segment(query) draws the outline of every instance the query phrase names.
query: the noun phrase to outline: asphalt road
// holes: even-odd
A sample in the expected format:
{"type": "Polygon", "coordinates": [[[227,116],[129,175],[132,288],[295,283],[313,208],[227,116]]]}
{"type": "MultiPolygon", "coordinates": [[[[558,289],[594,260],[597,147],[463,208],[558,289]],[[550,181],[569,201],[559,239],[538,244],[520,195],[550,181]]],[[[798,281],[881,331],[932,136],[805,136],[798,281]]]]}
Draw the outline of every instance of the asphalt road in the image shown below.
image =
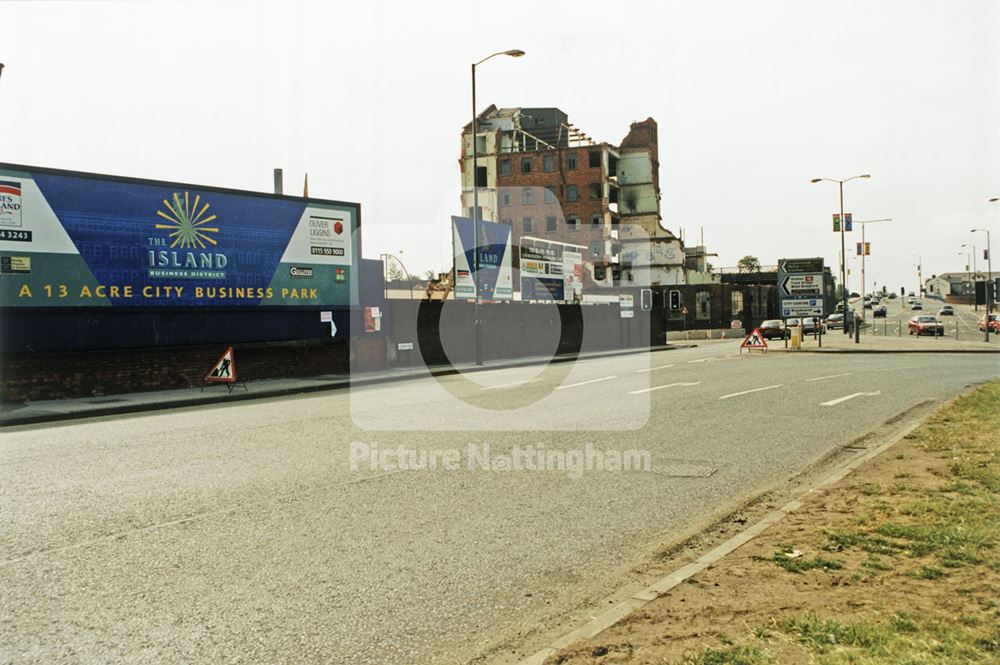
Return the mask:
{"type": "Polygon", "coordinates": [[[922,400],[944,400],[970,384],[997,378],[1000,362],[990,354],[738,355],[736,341],[680,350],[589,360],[548,368],[518,368],[271,400],[9,430],[0,435],[0,662],[289,662],[398,663],[465,662],[618,588],[635,564],[721,507],[788,478],[820,456],[922,400]],[[627,449],[649,453],[650,468],[628,471],[510,470],[513,450],[584,451],[587,445],[612,457],[627,449]],[[435,470],[390,469],[397,445],[420,462],[421,450],[440,462],[435,470]],[[444,467],[451,450],[461,457],[454,471],[444,467]],[[352,469],[350,452],[368,452],[352,469]],[[478,452],[470,469],[469,444],[478,452]]]}
{"type": "MultiPolygon", "coordinates": [[[[913,317],[920,315],[933,315],[940,319],[945,327],[945,338],[963,341],[982,341],[984,334],[978,330],[978,322],[985,312],[985,308],[981,306],[977,312],[972,306],[962,305],[954,305],[955,315],[937,316],[943,302],[927,299],[918,299],[923,306],[923,310],[913,310],[903,297],[894,299],[883,298],[880,304],[887,307],[887,317],[873,318],[873,309],[866,312],[866,322],[871,326],[864,329],[864,334],[899,336],[908,336],[907,322],[913,317]]],[[[860,300],[851,305],[860,311],[860,300]]]]}

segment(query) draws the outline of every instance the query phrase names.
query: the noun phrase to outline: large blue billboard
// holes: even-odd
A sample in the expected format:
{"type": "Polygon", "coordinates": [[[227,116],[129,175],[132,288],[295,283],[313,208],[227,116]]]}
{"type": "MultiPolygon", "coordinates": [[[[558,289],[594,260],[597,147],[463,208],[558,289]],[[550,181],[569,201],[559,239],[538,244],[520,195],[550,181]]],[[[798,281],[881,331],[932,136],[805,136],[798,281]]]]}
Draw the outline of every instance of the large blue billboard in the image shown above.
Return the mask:
{"type": "Polygon", "coordinates": [[[359,210],[358,204],[236,191],[164,182],[135,180],[0,164],[0,306],[186,306],[355,306],[358,300],[359,210]]]}
{"type": "Polygon", "coordinates": [[[454,290],[455,298],[475,298],[477,283],[481,298],[489,300],[509,300],[513,297],[512,278],[511,226],[482,220],[478,220],[478,238],[471,218],[452,216],[455,281],[454,290]],[[478,252],[478,276],[475,270],[478,252]]]}

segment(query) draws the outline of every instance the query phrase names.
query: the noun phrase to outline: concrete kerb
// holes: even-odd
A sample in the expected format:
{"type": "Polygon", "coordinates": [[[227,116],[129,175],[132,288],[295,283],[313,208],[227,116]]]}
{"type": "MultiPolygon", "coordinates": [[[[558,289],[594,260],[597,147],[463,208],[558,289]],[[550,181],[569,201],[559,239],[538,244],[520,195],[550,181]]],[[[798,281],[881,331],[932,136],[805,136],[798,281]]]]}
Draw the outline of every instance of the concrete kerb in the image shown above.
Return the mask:
{"type": "Polygon", "coordinates": [[[622,620],[636,610],[646,605],[712,565],[765,531],[805,504],[804,500],[841,480],[865,463],[885,452],[925,423],[932,411],[886,439],[883,443],[861,452],[806,488],[800,486],[797,498],[766,514],[757,522],[713,548],[695,560],[665,576],[609,609],[593,617],[589,621],[548,644],[526,658],[517,661],[517,665],[540,665],[551,656],[579,641],[593,637],[622,620]]]}
{"type": "Polygon", "coordinates": [[[569,362],[581,359],[617,356],[697,347],[696,344],[673,345],[668,344],[651,347],[618,350],[575,355],[559,355],[549,358],[536,358],[478,366],[464,366],[458,367],[432,366],[429,372],[412,371],[408,373],[388,374],[366,377],[362,374],[356,377],[349,376],[319,383],[266,389],[253,392],[236,392],[221,394],[205,394],[159,402],[141,402],[100,406],[59,412],[38,413],[24,416],[0,414],[0,429],[7,427],[152,411],[283,397],[344,388],[353,385],[361,386],[475,372],[569,362]]]}

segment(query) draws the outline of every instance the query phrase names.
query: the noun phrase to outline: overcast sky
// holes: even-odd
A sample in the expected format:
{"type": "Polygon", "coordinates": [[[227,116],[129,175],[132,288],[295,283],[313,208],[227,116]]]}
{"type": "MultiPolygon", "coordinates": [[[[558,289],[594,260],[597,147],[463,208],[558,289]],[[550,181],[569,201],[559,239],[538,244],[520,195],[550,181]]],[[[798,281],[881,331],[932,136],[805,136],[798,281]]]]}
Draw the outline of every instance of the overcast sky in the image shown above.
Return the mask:
{"type": "Polygon", "coordinates": [[[858,219],[893,218],[894,222],[870,225],[869,283],[916,288],[916,254],[923,257],[923,275],[965,269],[962,243],[986,244],[967,230],[987,226],[1000,246],[1000,205],[986,200],[1000,194],[1000,2],[989,0],[641,2],[449,2],[0,2],[0,161],[270,192],[273,167],[284,167],[287,193],[300,193],[303,173],[308,171],[311,196],[361,202],[364,255],[401,251],[410,273],[451,268],[448,216],[460,213],[458,160],[460,130],[471,114],[469,63],[501,49],[523,48],[524,59],[496,58],[478,69],[479,106],[558,106],[593,139],[619,143],[633,121],[651,116],[659,122],[663,224],[695,245],[702,229],[715,266],[729,266],[748,253],[769,265],[781,257],[825,256],[829,266],[838,264],[839,237],[831,231],[831,215],[838,207],[836,184],[809,184],[811,177],[873,176],[845,185],[846,207],[858,219]]]}

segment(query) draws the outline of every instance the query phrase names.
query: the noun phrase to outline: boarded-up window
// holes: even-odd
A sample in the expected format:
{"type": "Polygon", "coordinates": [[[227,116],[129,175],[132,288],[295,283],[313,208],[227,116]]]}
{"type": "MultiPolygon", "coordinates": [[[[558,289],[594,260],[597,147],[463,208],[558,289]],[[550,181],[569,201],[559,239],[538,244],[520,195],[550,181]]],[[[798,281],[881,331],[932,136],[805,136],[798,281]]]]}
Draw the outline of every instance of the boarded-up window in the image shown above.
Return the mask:
{"type": "Polygon", "coordinates": [[[706,320],[711,318],[710,309],[710,304],[711,300],[710,293],[706,291],[700,291],[696,293],[696,318],[700,320],[706,320]]]}

